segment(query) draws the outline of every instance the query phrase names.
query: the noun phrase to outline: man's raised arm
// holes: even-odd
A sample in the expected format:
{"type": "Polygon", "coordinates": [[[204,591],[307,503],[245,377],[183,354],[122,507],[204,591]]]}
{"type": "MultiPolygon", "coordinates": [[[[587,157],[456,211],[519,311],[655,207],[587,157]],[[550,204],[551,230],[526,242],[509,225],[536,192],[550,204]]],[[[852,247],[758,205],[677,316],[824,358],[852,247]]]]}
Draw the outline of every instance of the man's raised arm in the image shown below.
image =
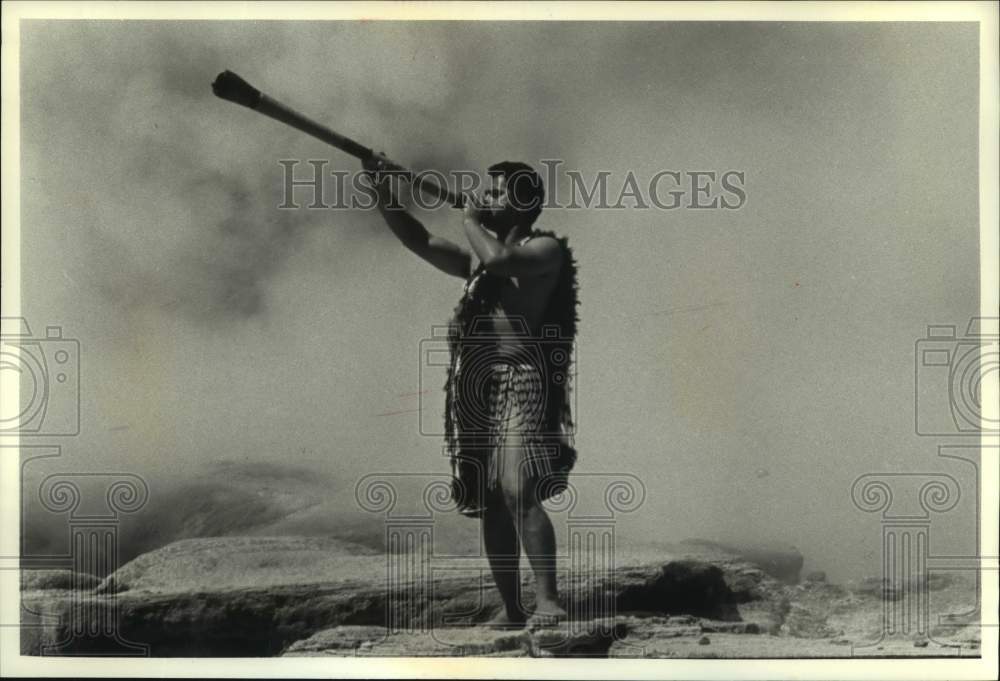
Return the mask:
{"type": "Polygon", "coordinates": [[[390,229],[406,248],[445,273],[462,278],[468,278],[471,268],[471,255],[469,251],[450,241],[430,234],[419,221],[401,207],[392,192],[389,181],[385,177],[380,183],[372,176],[379,172],[394,167],[383,155],[371,157],[364,161],[364,168],[371,173],[373,189],[379,210],[390,229]]]}

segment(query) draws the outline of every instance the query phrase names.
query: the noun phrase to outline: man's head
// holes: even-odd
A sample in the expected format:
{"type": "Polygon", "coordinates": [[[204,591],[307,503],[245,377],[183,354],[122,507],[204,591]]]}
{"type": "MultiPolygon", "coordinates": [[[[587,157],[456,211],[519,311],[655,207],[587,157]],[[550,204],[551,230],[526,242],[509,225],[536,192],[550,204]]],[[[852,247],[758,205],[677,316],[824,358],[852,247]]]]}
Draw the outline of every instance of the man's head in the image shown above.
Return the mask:
{"type": "Polygon", "coordinates": [[[524,163],[509,161],[504,161],[488,167],[487,172],[491,182],[484,191],[482,220],[484,225],[501,236],[517,225],[530,228],[541,212],[545,194],[542,179],[531,167],[524,163]]]}

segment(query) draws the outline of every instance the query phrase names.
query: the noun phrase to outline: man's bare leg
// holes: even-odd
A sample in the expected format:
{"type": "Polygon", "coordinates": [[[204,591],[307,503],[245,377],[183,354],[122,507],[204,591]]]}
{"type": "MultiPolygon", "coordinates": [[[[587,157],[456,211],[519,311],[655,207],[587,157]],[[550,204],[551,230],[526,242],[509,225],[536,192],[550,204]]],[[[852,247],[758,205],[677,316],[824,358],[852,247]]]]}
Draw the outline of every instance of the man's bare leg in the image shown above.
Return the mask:
{"type": "Polygon", "coordinates": [[[490,500],[484,513],[482,523],[484,544],[494,579],[504,604],[505,612],[492,619],[490,624],[502,627],[506,625],[520,624],[525,622],[526,614],[521,604],[519,560],[520,562],[520,549],[518,537],[514,522],[502,499],[498,497],[490,500]]]}
{"type": "Polygon", "coordinates": [[[556,576],[556,544],[554,530],[550,519],[542,504],[534,500],[523,512],[519,523],[521,540],[535,576],[536,594],[535,616],[541,617],[564,618],[567,612],[559,604],[556,576]]]}
{"type": "Polygon", "coordinates": [[[507,460],[501,475],[501,482],[506,503],[535,577],[536,601],[535,614],[536,618],[559,619],[566,617],[566,612],[559,603],[556,576],[556,543],[554,530],[550,519],[537,494],[537,480],[531,476],[525,463],[524,451],[519,447],[507,460]]]}

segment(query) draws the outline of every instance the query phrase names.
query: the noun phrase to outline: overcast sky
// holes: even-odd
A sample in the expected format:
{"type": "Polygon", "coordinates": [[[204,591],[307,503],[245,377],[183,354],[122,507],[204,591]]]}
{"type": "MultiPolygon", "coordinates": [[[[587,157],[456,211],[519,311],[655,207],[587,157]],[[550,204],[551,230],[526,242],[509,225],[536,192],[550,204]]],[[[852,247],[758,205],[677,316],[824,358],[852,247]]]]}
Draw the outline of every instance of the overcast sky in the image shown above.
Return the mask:
{"type": "MultiPolygon", "coordinates": [[[[500,160],[560,159],[589,178],[601,170],[647,178],[660,170],[743,170],[747,200],[741,210],[547,210],[537,225],[569,236],[580,266],[578,413],[579,473],[624,472],[640,476],[648,488],[644,507],[623,531],[672,539],[701,536],[780,540],[797,544],[813,564],[843,577],[871,569],[880,525],[850,504],[850,483],[861,474],[879,471],[960,471],[936,458],[936,444],[913,435],[914,344],[930,324],[964,324],[978,308],[977,27],[969,24],[389,23],[67,22],[25,22],[22,29],[22,308],[35,331],[56,323],[82,343],[82,431],[64,450],[84,469],[130,470],[159,479],[199,476],[200,465],[221,460],[278,462],[308,467],[331,480],[331,494],[349,495],[357,478],[372,470],[447,472],[439,438],[421,436],[417,419],[420,341],[450,316],[462,286],[403,250],[376,215],[357,211],[279,211],[282,159],[329,159],[331,168],[354,170],[356,161],[298,132],[212,96],[209,85],[219,70],[232,69],[279,100],[418,169],[479,169],[500,160]]],[[[459,214],[445,209],[419,214],[430,231],[462,241],[459,214]]],[[[443,370],[437,371],[423,409],[441,413],[443,370]]]]}

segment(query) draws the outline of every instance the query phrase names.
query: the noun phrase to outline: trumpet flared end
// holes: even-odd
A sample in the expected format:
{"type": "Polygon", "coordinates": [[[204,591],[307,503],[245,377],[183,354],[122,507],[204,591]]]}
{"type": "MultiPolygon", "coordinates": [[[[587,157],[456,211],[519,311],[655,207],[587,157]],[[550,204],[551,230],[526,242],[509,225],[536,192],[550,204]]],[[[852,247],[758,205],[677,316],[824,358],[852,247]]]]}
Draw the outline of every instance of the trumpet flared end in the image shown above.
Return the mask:
{"type": "Polygon", "coordinates": [[[218,75],[212,85],[213,93],[220,98],[255,109],[261,100],[261,92],[232,71],[226,70],[218,75]]]}

